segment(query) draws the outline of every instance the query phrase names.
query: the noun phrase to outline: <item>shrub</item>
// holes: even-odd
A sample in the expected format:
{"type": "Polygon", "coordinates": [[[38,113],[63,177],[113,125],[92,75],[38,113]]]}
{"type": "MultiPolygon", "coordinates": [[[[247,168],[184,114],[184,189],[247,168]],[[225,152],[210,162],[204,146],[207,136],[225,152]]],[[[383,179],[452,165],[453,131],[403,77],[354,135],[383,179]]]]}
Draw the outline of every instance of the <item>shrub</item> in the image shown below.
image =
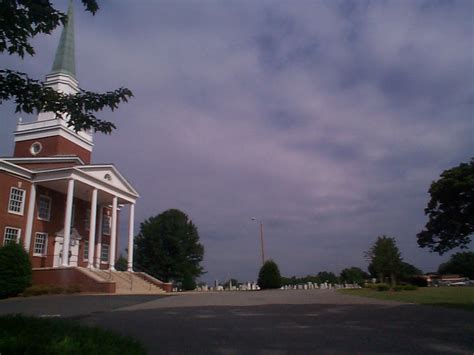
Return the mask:
{"type": "Polygon", "coordinates": [[[408,291],[412,291],[417,290],[417,286],[413,285],[404,285],[403,288],[403,290],[408,291]]]}
{"type": "Polygon", "coordinates": [[[0,299],[17,295],[25,290],[31,283],[32,273],[31,264],[28,255],[20,244],[12,243],[0,248],[0,299]]]}
{"type": "Polygon", "coordinates": [[[376,284],[376,290],[379,291],[386,291],[390,290],[390,285],[383,283],[378,283],[380,284],[376,284]]]}
{"type": "Polygon", "coordinates": [[[282,283],[281,278],[280,272],[277,264],[272,260],[267,260],[261,268],[259,273],[258,280],[258,284],[261,289],[271,289],[280,288],[282,283]]]}
{"type": "Polygon", "coordinates": [[[420,287],[427,287],[428,285],[427,279],[422,277],[416,276],[409,279],[409,281],[410,284],[420,287]]]}

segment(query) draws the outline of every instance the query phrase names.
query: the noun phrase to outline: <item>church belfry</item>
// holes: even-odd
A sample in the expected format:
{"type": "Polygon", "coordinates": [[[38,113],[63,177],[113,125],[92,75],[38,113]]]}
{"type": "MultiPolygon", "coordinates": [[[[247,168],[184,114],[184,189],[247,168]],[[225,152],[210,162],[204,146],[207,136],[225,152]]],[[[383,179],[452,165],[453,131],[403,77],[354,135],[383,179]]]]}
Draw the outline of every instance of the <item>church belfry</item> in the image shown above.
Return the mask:
{"type": "MultiPolygon", "coordinates": [[[[54,112],[40,112],[36,121],[26,123],[19,121],[14,135],[15,139],[14,157],[21,157],[71,156],[72,155],[79,156],[86,164],[90,163],[93,146],[93,140],[92,133],[87,131],[75,132],[72,127],[67,127],[68,115],[63,115],[63,119],[56,118],[54,112]]],[[[59,92],[67,94],[75,94],[79,92],[79,85],[76,79],[75,58],[74,23],[73,5],[71,0],[67,15],[67,21],[62,31],[51,72],[46,76],[45,85],[59,92]]]]}

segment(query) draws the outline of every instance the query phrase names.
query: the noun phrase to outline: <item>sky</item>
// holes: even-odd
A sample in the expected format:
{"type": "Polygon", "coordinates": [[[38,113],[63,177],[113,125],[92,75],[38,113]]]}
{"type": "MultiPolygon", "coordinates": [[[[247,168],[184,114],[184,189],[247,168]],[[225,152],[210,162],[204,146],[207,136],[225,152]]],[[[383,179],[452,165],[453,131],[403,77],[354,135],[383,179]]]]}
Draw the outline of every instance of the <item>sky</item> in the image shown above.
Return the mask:
{"type": "MultiPolygon", "coordinates": [[[[428,187],[444,171],[474,157],[474,1],[233,1],[205,0],[201,1],[103,0],[95,17],[84,11],[80,2],[75,0],[76,76],[82,88],[101,92],[122,87],[130,88],[136,97],[115,112],[105,111],[99,117],[114,122],[118,128],[112,135],[96,134],[92,163],[114,163],[140,194],[135,213],[135,231],[141,222],[170,208],[180,208],[196,225],[205,249],[203,281],[234,279],[255,281],[261,264],[259,222],[264,226],[265,257],[275,260],[284,276],[303,276],[327,270],[337,273],[349,266],[368,267],[364,254],[381,234],[394,237],[405,261],[427,272],[435,270],[451,253],[440,256],[418,247],[415,237],[428,220],[423,211],[429,199],[428,187]]],[[[51,35],[39,35],[32,41],[37,55],[23,59],[6,55],[0,56],[2,66],[27,72],[34,78],[43,79],[52,65],[60,33],[59,28],[51,35]]],[[[13,154],[13,132],[19,116],[32,121],[34,117],[15,113],[11,102],[0,105],[0,157],[13,154]]],[[[121,220],[119,248],[126,248],[127,217],[121,220]]],[[[67,1],[56,1],[57,8],[66,11],[67,1]]]]}

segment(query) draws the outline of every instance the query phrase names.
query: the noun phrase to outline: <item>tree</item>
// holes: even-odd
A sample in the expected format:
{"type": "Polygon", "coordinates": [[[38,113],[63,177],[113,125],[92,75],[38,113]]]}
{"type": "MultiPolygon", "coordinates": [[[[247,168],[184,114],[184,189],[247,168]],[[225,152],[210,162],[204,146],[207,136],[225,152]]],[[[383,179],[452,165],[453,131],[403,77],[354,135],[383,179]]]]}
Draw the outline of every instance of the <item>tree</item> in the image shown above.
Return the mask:
{"type": "Polygon", "coordinates": [[[365,280],[369,278],[369,275],[361,269],[357,267],[350,267],[352,268],[347,268],[341,271],[340,277],[341,281],[352,283],[363,284],[365,280]]]}
{"type": "MultiPolygon", "coordinates": [[[[80,89],[77,94],[67,94],[59,92],[45,86],[43,82],[30,78],[27,74],[7,69],[0,69],[0,104],[9,100],[14,100],[16,107],[16,112],[35,113],[42,111],[55,113],[57,117],[63,118],[63,114],[69,115],[68,125],[73,127],[76,131],[91,129],[105,133],[110,133],[116,128],[114,124],[97,118],[95,113],[108,107],[112,110],[116,109],[121,102],[127,102],[133,95],[129,89],[123,88],[101,94],[80,89]]],[[[67,22],[67,15],[55,9],[48,1],[10,0],[0,2],[0,53],[6,52],[10,55],[17,55],[23,59],[26,54],[34,56],[35,52],[29,41],[38,34],[50,34],[56,27],[67,22]]],[[[94,15],[99,8],[96,0],[82,0],[86,10],[94,15]]]]}
{"type": "Polygon", "coordinates": [[[12,243],[0,248],[0,299],[3,298],[14,296],[24,291],[31,283],[32,273],[31,264],[28,255],[23,248],[23,247],[16,243],[12,243]]]}
{"type": "Polygon", "coordinates": [[[337,284],[339,280],[338,279],[336,275],[332,272],[323,271],[318,273],[316,277],[319,282],[319,284],[326,282],[330,284],[337,284]]]}
{"type": "Polygon", "coordinates": [[[126,258],[120,253],[118,258],[115,263],[115,269],[119,271],[127,271],[128,267],[128,262],[126,258]]]}
{"type": "Polygon", "coordinates": [[[282,284],[281,275],[277,264],[272,260],[267,260],[260,269],[257,283],[261,289],[271,289],[280,288],[282,284]]]}
{"type": "Polygon", "coordinates": [[[145,220],[140,226],[140,233],[135,239],[134,265],[135,269],[144,271],[159,279],[166,281],[173,280],[177,282],[183,282],[185,278],[191,277],[193,280],[204,273],[200,264],[203,259],[204,252],[204,248],[199,242],[199,235],[196,227],[184,212],[176,209],[170,209],[158,215],[145,220]]]}
{"type": "Polygon", "coordinates": [[[441,255],[447,251],[457,247],[463,248],[467,248],[469,243],[474,232],[474,157],[469,163],[462,163],[458,166],[444,171],[441,175],[440,179],[432,183],[429,190],[431,198],[424,213],[430,218],[424,228],[417,236],[419,247],[427,247],[433,252],[437,252],[441,255]]]}
{"type": "Polygon", "coordinates": [[[471,279],[474,279],[474,252],[458,252],[460,253],[453,254],[447,262],[440,265],[438,271],[439,274],[460,274],[471,279]]]}
{"type": "Polygon", "coordinates": [[[402,261],[400,265],[400,267],[397,273],[398,278],[403,281],[409,281],[414,277],[422,274],[422,271],[413,265],[402,261]]]}
{"type": "Polygon", "coordinates": [[[394,238],[383,236],[379,236],[373,246],[367,251],[366,256],[370,260],[369,270],[375,273],[382,283],[385,277],[389,277],[392,287],[395,286],[397,273],[401,267],[402,259],[394,238]]]}

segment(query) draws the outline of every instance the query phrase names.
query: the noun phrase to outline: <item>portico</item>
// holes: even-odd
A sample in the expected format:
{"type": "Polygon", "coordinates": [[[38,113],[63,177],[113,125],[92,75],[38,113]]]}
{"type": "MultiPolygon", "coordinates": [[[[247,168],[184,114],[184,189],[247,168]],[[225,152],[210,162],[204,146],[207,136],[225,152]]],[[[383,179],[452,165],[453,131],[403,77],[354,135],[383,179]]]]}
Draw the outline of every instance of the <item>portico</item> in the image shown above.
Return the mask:
{"type": "MultiPolygon", "coordinates": [[[[36,198],[36,191],[40,188],[55,191],[65,196],[64,215],[62,228],[55,233],[54,258],[53,266],[78,266],[79,257],[78,252],[80,243],[88,268],[100,268],[105,264],[109,270],[115,270],[115,264],[117,245],[118,216],[119,210],[129,204],[128,225],[128,270],[132,271],[133,265],[134,209],[138,194],[113,165],[83,165],[68,168],[50,169],[35,172],[32,178],[31,197],[36,198]],[[78,203],[88,207],[83,214],[84,225],[74,224],[78,203]],[[104,239],[108,240],[108,244],[104,244],[104,239]],[[62,245],[59,249],[57,244],[62,245]],[[103,255],[107,256],[105,261],[103,255]]],[[[30,202],[28,206],[27,219],[27,227],[25,231],[25,248],[30,247],[32,238],[32,226],[34,222],[35,210],[35,204],[30,202]]]]}

